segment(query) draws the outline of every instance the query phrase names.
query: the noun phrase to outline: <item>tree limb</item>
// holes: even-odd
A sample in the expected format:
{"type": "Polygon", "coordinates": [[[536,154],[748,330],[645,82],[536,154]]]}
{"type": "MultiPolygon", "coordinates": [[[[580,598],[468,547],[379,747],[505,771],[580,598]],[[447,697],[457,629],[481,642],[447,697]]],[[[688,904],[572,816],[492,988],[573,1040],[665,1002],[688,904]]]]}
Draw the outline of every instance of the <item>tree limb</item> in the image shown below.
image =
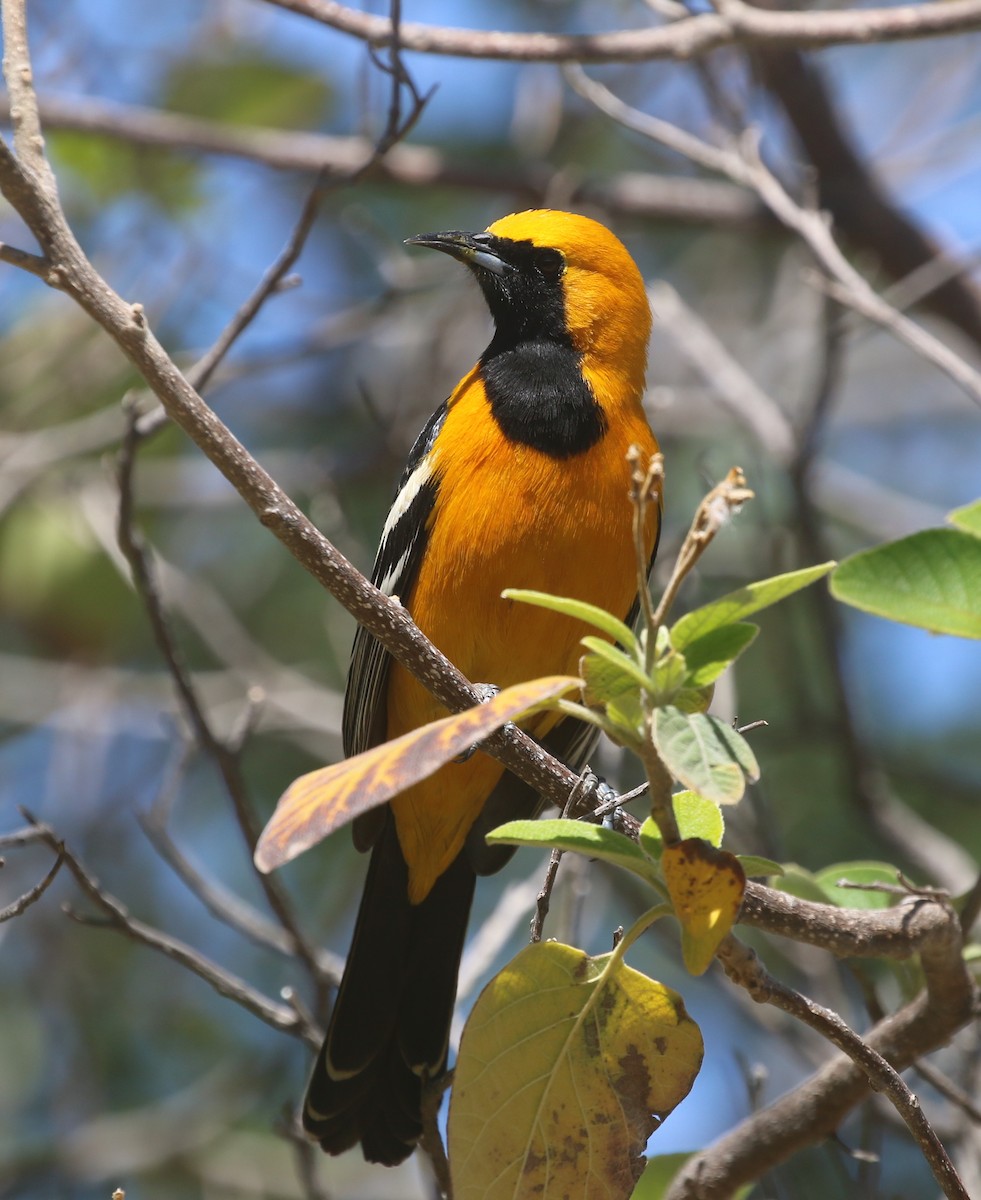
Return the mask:
{"type": "MultiPolygon", "coordinates": [[[[628,63],[670,58],[684,61],[727,44],[765,42],[770,45],[810,48],[950,35],[981,29],[981,2],[977,0],[948,0],[943,4],[906,5],[899,7],[843,11],[765,12],[741,3],[728,4],[722,12],[682,18],[667,26],[584,35],[479,31],[402,22],[399,32],[400,43],[405,50],[453,57],[532,62],[628,63]]],[[[392,22],[386,17],[368,14],[331,0],[265,0],[269,4],[304,16],[376,47],[387,45],[392,37],[392,22]]]]}

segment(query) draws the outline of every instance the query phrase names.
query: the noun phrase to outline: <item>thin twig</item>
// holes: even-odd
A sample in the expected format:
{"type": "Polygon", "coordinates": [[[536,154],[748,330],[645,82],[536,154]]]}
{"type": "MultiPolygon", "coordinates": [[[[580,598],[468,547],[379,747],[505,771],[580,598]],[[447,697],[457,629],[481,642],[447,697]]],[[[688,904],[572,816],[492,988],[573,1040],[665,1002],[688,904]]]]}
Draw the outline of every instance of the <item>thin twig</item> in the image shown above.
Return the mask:
{"type": "Polygon", "coordinates": [[[578,64],[565,66],[564,75],[575,91],[617,122],[711,170],[753,189],[778,220],[801,237],[829,277],[826,289],[841,303],[853,307],[891,333],[943,372],[973,400],[981,405],[981,375],[949,347],[886,302],[848,260],[836,243],[824,213],[800,207],[766,166],[759,153],[757,133],[750,129],[733,150],[716,147],[662,120],[635,109],[618,98],[606,86],[589,77],[578,64]]]}
{"type": "Polygon", "coordinates": [[[83,891],[103,913],[103,918],[65,908],[66,914],[79,923],[114,929],[172,959],[207,983],[219,994],[234,1001],[274,1028],[301,1038],[313,1047],[318,1047],[322,1036],[321,1031],[300,1020],[294,1009],[273,1002],[239,978],[184,943],[130,916],[124,905],[101,886],[50,826],[37,821],[25,812],[38,832],[38,840],[48,845],[63,861],[83,891]]]}
{"type": "Polygon", "coordinates": [[[48,259],[22,250],[7,243],[0,242],[0,260],[32,274],[46,281],[52,265],[48,259]]]}
{"type": "Polygon", "coordinates": [[[22,895],[10,905],[0,909],[0,924],[20,915],[43,895],[56,876],[64,861],[63,856],[59,854],[55,861],[45,876],[30,890],[22,895]]]}
{"type": "Polygon", "coordinates": [[[744,504],[755,496],[749,488],[741,468],[733,467],[722,481],[713,487],[700,503],[674,565],[670,579],[665,588],[653,617],[654,628],[663,624],[682,584],[718,532],[744,504]]]}
{"type": "MultiPolygon", "coordinates": [[[[295,952],[293,938],[280,926],[271,921],[233,892],[207,877],[190,862],[172,839],[166,825],[151,811],[146,814],[138,814],[140,825],[156,851],[187,887],[216,918],[257,944],[290,958],[295,952]]],[[[314,949],[321,975],[334,985],[339,981],[343,963],[338,957],[324,950],[314,949]]]]}
{"type": "MultiPolygon", "coordinates": [[[[167,617],[149,554],[135,525],[134,514],[133,480],[139,437],[135,412],[130,408],[127,427],[118,461],[119,506],[117,531],[119,545],[130,566],[134,585],[145,610],[159,651],[173,680],[180,704],[202,750],[214,764],[222,780],[250,855],[254,853],[259,834],[259,827],[248,794],[238,756],[217,736],[212,728],[167,617]]],[[[269,905],[289,937],[293,949],[306,968],[322,1002],[332,981],[323,974],[315,952],[302,931],[292,905],[277,876],[260,873],[260,882],[269,905]]]]}
{"type": "Polygon", "coordinates": [[[652,310],[657,314],[659,329],[673,340],[691,368],[703,378],[714,397],[744,425],[777,464],[785,464],[794,457],[795,431],[779,406],[728,350],[706,321],[688,307],[678,292],[666,281],[657,281],[648,288],[652,310]]]}
{"type": "Polygon", "coordinates": [[[37,177],[38,185],[57,194],[55,178],[46,158],[36,95],[33,83],[33,72],[28,43],[25,0],[2,0],[0,7],[2,13],[4,52],[3,69],[10,97],[10,113],[13,130],[14,150],[25,168],[37,177]]]}
{"type": "Polygon", "coordinates": [[[835,1013],[775,979],[766,971],[755,952],[730,933],[719,948],[718,956],[729,978],[744,988],[757,1003],[771,1004],[812,1028],[845,1053],[865,1074],[873,1090],[882,1093],[889,1099],[909,1130],[948,1200],[971,1200],[950,1158],[916,1098],[890,1063],[855,1032],[835,1013]]]}
{"type": "Polygon", "coordinates": [[[649,584],[650,556],[647,540],[647,508],[652,504],[658,507],[657,520],[661,518],[660,510],[664,483],[664,459],[661,453],[654,454],[646,463],[638,447],[631,445],[626,458],[631,469],[630,488],[637,593],[647,638],[645,652],[648,672],[652,669],[656,647],[657,624],[649,584]]]}
{"type": "Polygon", "coordinates": [[[422,1090],[422,1133],[420,1139],[420,1147],[430,1162],[439,1194],[447,1200],[452,1200],[452,1184],[448,1159],[440,1130],[438,1117],[445,1091],[452,1085],[454,1071],[450,1070],[435,1078],[424,1080],[422,1090]]]}
{"type": "Polygon", "coordinates": [[[912,1069],[927,1083],[954,1105],[963,1111],[974,1124],[981,1125],[981,1106],[975,1098],[960,1088],[942,1072],[926,1061],[918,1061],[912,1069]]]}
{"type": "MultiPolygon", "coordinates": [[[[269,127],[244,126],[82,95],[41,97],[41,118],[46,128],[92,133],[145,146],[171,148],[185,155],[193,152],[241,158],[284,171],[324,172],[329,180],[344,183],[371,158],[375,143],[363,136],[339,136],[269,127]]],[[[603,207],[607,212],[740,229],[779,228],[753,195],[727,182],[637,171],[627,171],[575,182],[569,201],[603,207]]],[[[369,167],[373,175],[408,187],[428,188],[449,186],[477,190],[496,196],[507,194],[527,207],[543,206],[553,174],[532,162],[479,163],[466,161],[435,145],[399,142],[369,167]]],[[[28,254],[27,261],[7,260],[43,277],[51,264],[28,254]]],[[[10,114],[5,98],[0,95],[0,121],[10,114]]]]}
{"type": "MultiPolygon", "coordinates": [[[[564,853],[560,848],[554,847],[551,852],[542,887],[536,899],[536,909],[531,923],[530,942],[536,943],[541,941],[544,923],[549,910],[551,897],[560,863],[564,853]]],[[[587,783],[592,773],[587,769],[579,778],[576,785],[570,792],[561,814],[564,819],[573,813],[588,789],[587,783]]]]}
{"type": "Polygon", "coordinates": [[[9,834],[0,835],[0,850],[19,848],[45,841],[45,832],[34,823],[22,829],[9,834]]]}

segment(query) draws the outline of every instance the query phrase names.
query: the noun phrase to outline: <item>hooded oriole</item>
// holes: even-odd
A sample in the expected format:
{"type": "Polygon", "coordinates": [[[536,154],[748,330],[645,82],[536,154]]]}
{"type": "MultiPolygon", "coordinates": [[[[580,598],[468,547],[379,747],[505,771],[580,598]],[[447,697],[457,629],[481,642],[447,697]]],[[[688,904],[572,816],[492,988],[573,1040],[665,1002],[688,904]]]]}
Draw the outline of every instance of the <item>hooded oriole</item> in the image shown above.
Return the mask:
{"type": "MultiPolygon", "coordinates": [[[[533,588],[584,599],[624,617],[636,602],[635,552],[632,541],[627,451],[632,443],[649,455],[658,448],[641,406],[651,318],[642,276],[621,242],[594,220],[562,212],[538,210],[506,216],[481,233],[445,232],[409,238],[409,243],[444,251],[469,267],[492,313],[496,332],[479,361],[432,416],[413,446],[383,532],[372,577],[381,590],[400,597],[420,628],[471,680],[503,687],[545,674],[576,672],[583,624],[500,597],[505,587],[533,588]]],[[[507,819],[531,815],[541,806],[535,792],[480,752],[450,764],[355,824],[355,843],[373,849],[347,966],[305,1100],[302,1123],[330,1154],[360,1143],[367,1160],[393,1165],[411,1153],[421,1133],[420,1104],[422,1083],[445,1070],[457,975],[476,876],[495,871],[510,857],[507,848],[486,846],[484,832],[507,819]]],[[[344,752],[354,754],[446,714],[436,700],[360,628],[354,642],[343,717],[344,752]]],[[[578,770],[594,742],[589,727],[546,714],[526,725],[552,752],[578,770]]],[[[646,533],[652,558],[660,521],[653,511],[646,533]]]]}

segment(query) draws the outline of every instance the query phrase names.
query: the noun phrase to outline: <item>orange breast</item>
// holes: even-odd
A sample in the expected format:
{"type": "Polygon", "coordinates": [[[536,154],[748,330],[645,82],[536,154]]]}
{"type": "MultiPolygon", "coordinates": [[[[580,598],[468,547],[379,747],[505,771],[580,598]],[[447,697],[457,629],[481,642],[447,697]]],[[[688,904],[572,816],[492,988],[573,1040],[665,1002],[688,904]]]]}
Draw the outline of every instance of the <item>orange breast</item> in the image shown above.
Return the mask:
{"type": "MultiPolygon", "coordinates": [[[[560,460],[505,439],[491,416],[483,387],[474,369],[457,387],[435,449],[435,468],[441,479],[426,552],[411,596],[404,598],[422,631],[474,682],[505,686],[549,673],[576,673],[585,625],[569,618],[500,598],[505,587],[530,588],[586,600],[624,617],[637,593],[626,451],[633,442],[649,455],[658,449],[637,398],[608,409],[609,429],[599,443],[583,454],[560,460]]],[[[418,903],[460,850],[467,833],[503,770],[497,762],[479,753],[465,762],[450,764],[392,802],[400,840],[410,871],[410,898],[418,903]]],[[[445,710],[403,668],[393,665],[388,694],[388,733],[391,738],[445,714],[445,710]]],[[[656,513],[652,513],[648,534],[648,554],[656,536],[656,513]]],[[[533,728],[540,734],[555,720],[545,715],[533,728]]]]}

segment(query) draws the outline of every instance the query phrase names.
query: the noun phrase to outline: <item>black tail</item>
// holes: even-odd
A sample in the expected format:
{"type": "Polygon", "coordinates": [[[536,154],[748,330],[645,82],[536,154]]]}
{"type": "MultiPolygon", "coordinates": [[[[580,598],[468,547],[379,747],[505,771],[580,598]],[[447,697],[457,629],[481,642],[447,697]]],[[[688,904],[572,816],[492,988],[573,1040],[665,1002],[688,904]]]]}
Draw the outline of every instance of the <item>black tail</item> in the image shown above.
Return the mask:
{"type": "Polygon", "coordinates": [[[424,1080],[437,1076],[445,1070],[458,973],[476,875],[462,852],[420,905],[409,904],[407,868],[390,814],[373,850],[349,956],[323,1045],[309,1083],[303,1111],[303,1127],[328,1153],[338,1154],[360,1142],[367,1161],[397,1165],[413,1151],[421,1132],[421,1093],[424,1080]]]}

